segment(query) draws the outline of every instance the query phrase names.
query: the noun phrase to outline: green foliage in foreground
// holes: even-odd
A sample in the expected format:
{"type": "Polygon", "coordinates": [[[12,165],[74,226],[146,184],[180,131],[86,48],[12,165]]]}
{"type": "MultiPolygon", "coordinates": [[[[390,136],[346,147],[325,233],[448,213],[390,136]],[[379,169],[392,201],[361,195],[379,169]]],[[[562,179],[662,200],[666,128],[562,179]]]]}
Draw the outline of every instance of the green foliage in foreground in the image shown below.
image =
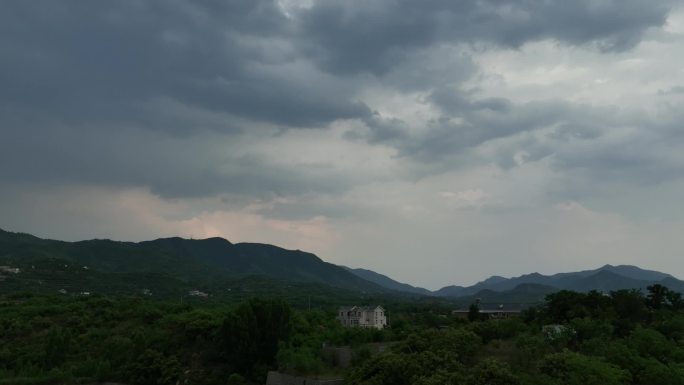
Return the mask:
{"type": "Polygon", "coordinates": [[[207,302],[182,303],[139,298],[92,296],[86,297],[50,296],[30,294],[0,296],[0,384],[61,384],[107,382],[118,382],[135,385],[175,384],[179,381],[191,384],[263,383],[267,370],[281,368],[288,371],[301,373],[322,372],[328,369],[320,356],[320,348],[324,342],[341,345],[356,344],[384,339],[383,332],[343,328],[334,318],[334,314],[318,310],[302,312],[294,310],[284,300],[252,298],[236,305],[207,302]]]}
{"type": "Polygon", "coordinates": [[[428,329],[411,334],[395,345],[391,352],[376,356],[355,367],[348,376],[348,383],[354,385],[450,384],[459,385],[486,385],[508,384],[531,385],[604,385],[637,384],[684,385],[684,305],[679,294],[658,285],[650,286],[647,297],[638,291],[622,290],[605,295],[597,292],[581,293],[564,291],[549,295],[544,306],[526,312],[522,318],[480,321],[474,316],[472,322],[453,325],[445,329],[428,329]]]}
{"type": "Polygon", "coordinates": [[[684,305],[680,295],[661,286],[652,286],[646,295],[638,291],[617,291],[607,295],[595,292],[581,293],[565,291],[549,295],[543,306],[526,311],[520,318],[482,321],[476,316],[470,322],[449,317],[449,306],[438,302],[395,303],[388,306],[392,327],[384,331],[342,328],[336,320],[334,310],[297,310],[281,299],[252,298],[234,305],[211,302],[184,303],[135,298],[93,296],[87,297],[49,296],[32,294],[0,296],[0,384],[64,384],[118,382],[134,385],[175,384],[263,384],[267,370],[278,369],[292,374],[331,376],[345,376],[350,385],[454,384],[463,385],[555,385],[684,384],[684,305]],[[320,351],[324,344],[351,347],[355,354],[350,370],[335,368],[320,351]],[[380,354],[371,348],[370,342],[384,342],[386,350],[380,354]]]}

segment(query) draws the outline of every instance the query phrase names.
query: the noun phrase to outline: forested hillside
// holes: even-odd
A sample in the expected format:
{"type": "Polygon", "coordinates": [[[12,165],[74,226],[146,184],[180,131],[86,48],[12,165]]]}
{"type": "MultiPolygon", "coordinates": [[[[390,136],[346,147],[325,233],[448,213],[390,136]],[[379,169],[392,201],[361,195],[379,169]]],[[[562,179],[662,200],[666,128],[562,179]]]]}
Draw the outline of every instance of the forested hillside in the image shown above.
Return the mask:
{"type": "Polygon", "coordinates": [[[311,310],[291,306],[284,300],[253,298],[233,306],[200,301],[183,303],[136,298],[96,296],[78,297],[17,294],[0,297],[0,384],[71,384],[115,381],[135,385],[190,383],[195,384],[263,384],[268,369],[299,375],[344,377],[352,385],[405,385],[452,384],[465,385],[508,384],[531,385],[554,384],[601,385],[684,384],[684,302],[679,294],[661,286],[650,286],[646,295],[638,291],[622,290],[605,295],[598,292],[583,293],[566,291],[550,294],[544,304],[527,310],[519,318],[487,319],[475,310],[466,321],[452,316],[450,306],[440,303],[395,303],[387,306],[392,325],[383,331],[343,328],[335,319],[335,308],[311,310]],[[351,368],[336,367],[320,350],[326,346],[351,346],[354,353],[351,368]],[[374,354],[368,343],[386,342],[387,351],[374,354]]]}
{"type": "MultiPolygon", "coordinates": [[[[167,238],[137,243],[106,240],[93,240],[77,242],[66,242],[41,239],[27,234],[13,233],[0,230],[0,265],[8,265],[21,269],[21,274],[4,276],[0,291],[29,290],[55,291],[63,289],[69,292],[99,292],[104,293],[135,294],[147,289],[159,296],[177,296],[192,289],[225,289],[246,278],[256,276],[276,282],[290,282],[295,285],[308,284],[319,284],[354,292],[399,294],[363,279],[336,265],[325,262],[313,254],[297,250],[289,250],[266,244],[243,243],[233,244],[223,238],[212,238],[199,240],[176,238],[167,238]]],[[[224,295],[226,290],[219,290],[219,295],[224,295]]]]}

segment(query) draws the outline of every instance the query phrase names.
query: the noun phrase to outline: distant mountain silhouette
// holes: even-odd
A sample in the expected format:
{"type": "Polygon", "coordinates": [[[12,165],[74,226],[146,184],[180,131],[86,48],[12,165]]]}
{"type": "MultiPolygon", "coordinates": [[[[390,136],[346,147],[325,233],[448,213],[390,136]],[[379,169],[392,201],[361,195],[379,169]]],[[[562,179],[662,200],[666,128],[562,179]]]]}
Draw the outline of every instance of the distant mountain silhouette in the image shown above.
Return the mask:
{"type": "Polygon", "coordinates": [[[387,292],[388,290],[372,282],[365,280],[341,267],[323,261],[313,254],[297,250],[288,250],[268,244],[246,243],[234,244],[222,238],[191,240],[175,237],[137,243],[106,240],[92,240],[77,242],[65,242],[41,239],[27,234],[11,233],[0,229],[0,265],[9,264],[24,267],[46,260],[64,261],[65,266],[73,264],[92,272],[124,274],[154,273],[186,282],[204,282],[255,275],[265,276],[283,281],[320,283],[349,290],[373,292],[387,292]]]}
{"type": "Polygon", "coordinates": [[[499,304],[529,304],[542,302],[546,295],[558,291],[558,288],[549,286],[531,283],[521,284],[509,290],[503,291],[495,291],[487,289],[481,290],[471,295],[463,296],[459,296],[458,300],[463,304],[469,304],[477,300],[484,304],[494,305],[499,304]]]}
{"type": "Polygon", "coordinates": [[[628,288],[639,289],[644,289],[652,283],[653,281],[634,279],[620,275],[610,270],[602,270],[589,276],[579,278],[571,282],[568,282],[561,288],[576,291],[584,291],[597,290],[606,292],[611,291],[628,288]]]}
{"type": "Polygon", "coordinates": [[[322,261],[316,255],[298,250],[289,250],[268,244],[250,243],[241,243],[233,244],[222,238],[212,238],[200,240],[190,240],[179,238],[166,238],[140,243],[141,247],[160,251],[165,254],[176,255],[219,268],[229,274],[244,275],[262,275],[288,281],[317,282],[348,289],[367,290],[378,290],[380,287],[361,278],[336,265],[322,261]]]}
{"type": "Polygon", "coordinates": [[[198,240],[175,237],[135,243],[99,239],[77,242],[66,242],[39,238],[32,235],[0,230],[0,265],[7,265],[24,269],[25,273],[17,277],[0,272],[0,290],[8,288],[13,281],[14,288],[26,289],[75,286],[113,288],[120,292],[155,283],[159,288],[188,287],[209,286],[220,289],[228,281],[242,280],[246,277],[263,277],[281,282],[270,286],[259,281],[260,287],[287,288],[287,282],[323,285],[353,293],[380,293],[384,295],[435,296],[462,300],[483,297],[502,302],[523,301],[534,302],[542,299],[548,293],[563,289],[579,291],[599,290],[640,289],[658,283],[684,293],[684,282],[668,274],[628,265],[606,265],[597,269],[545,275],[536,272],[510,278],[492,276],[471,286],[447,286],[434,292],[399,282],[379,273],[365,269],[352,269],[331,264],[308,252],[284,249],[273,245],[254,243],[234,243],[222,238],[211,238],[198,240]]]}
{"type": "Polygon", "coordinates": [[[517,295],[522,285],[538,285],[545,288],[552,288],[556,290],[567,290],[584,291],[597,290],[607,292],[622,289],[644,289],[648,286],[657,283],[667,286],[673,290],[684,291],[684,281],[679,280],[668,274],[655,271],[642,269],[636,266],[624,265],[615,266],[606,265],[597,269],[566,273],[560,273],[548,276],[537,273],[526,274],[518,277],[506,278],[494,276],[469,287],[453,286],[447,286],[434,292],[435,295],[445,297],[475,297],[481,295],[487,295],[491,297],[491,293],[508,293],[508,295],[517,295]]]}
{"type": "Polygon", "coordinates": [[[380,274],[370,270],[359,268],[350,268],[345,266],[341,266],[359,277],[389,289],[397,291],[417,294],[422,295],[432,295],[432,292],[426,289],[412,286],[408,284],[398,282],[382,274],[380,274]]]}
{"type": "Polygon", "coordinates": [[[441,297],[459,297],[468,295],[476,292],[476,289],[468,288],[461,286],[454,285],[450,285],[433,292],[433,295],[441,297]]]}

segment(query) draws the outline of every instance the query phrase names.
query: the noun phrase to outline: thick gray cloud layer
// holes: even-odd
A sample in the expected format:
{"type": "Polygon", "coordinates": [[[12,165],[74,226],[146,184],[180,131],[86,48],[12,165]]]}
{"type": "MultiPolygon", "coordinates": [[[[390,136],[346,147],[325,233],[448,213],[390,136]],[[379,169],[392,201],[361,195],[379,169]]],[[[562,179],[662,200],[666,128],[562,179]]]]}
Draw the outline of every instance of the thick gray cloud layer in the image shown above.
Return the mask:
{"type": "Polygon", "coordinates": [[[639,42],[645,29],[663,24],[668,12],[668,2],[658,1],[647,4],[640,0],[618,1],[535,1],[527,0],[505,1],[492,0],[478,1],[459,1],[435,0],[419,2],[408,0],[394,0],[367,2],[337,0],[318,2],[302,14],[304,30],[311,35],[312,50],[325,67],[340,72],[369,72],[381,74],[407,58],[414,49],[441,42],[490,43],[507,47],[517,48],[530,41],[545,39],[554,39],[564,43],[580,45],[591,44],[604,51],[619,51],[631,48],[639,42]]]}
{"type": "MultiPolygon", "coordinates": [[[[20,218],[23,205],[36,205],[31,199],[63,205],[64,222],[73,228],[63,236],[75,237],[83,226],[83,212],[99,213],[97,203],[111,198],[123,205],[142,205],[139,223],[149,237],[175,231],[193,235],[208,233],[231,237],[231,231],[257,241],[259,224],[272,229],[273,240],[293,244],[293,237],[319,236],[326,241],[311,244],[339,259],[381,253],[376,242],[392,242],[392,236],[435,244],[434,255],[504,253],[485,246],[495,234],[470,234],[487,241],[463,240],[463,248],[450,245],[450,235],[434,229],[475,221],[484,226],[506,226],[518,220],[535,230],[534,220],[557,210],[606,225],[620,221],[581,211],[609,212],[636,221],[661,214],[678,221],[678,212],[666,209],[680,190],[684,160],[679,150],[684,143],[681,131],[682,74],[675,64],[684,39],[684,19],[676,1],[606,0],[342,1],[217,0],[198,2],[180,0],[95,2],[58,0],[16,1],[0,3],[0,197],[0,227],[48,231],[38,212],[20,218]],[[253,221],[249,235],[216,222],[253,221]],[[657,196],[661,203],[646,211],[633,203],[657,196]],[[88,196],[82,209],[70,214],[70,198],[88,196]],[[369,236],[385,226],[388,231],[350,246],[348,238],[369,236]],[[63,200],[40,195],[53,189],[63,200]],[[613,199],[617,193],[628,190],[623,199],[613,199]],[[364,224],[375,227],[361,233],[364,224]]],[[[88,213],[89,222],[110,222],[100,228],[115,232],[120,218],[88,213]]]]}
{"type": "Polygon", "coordinates": [[[172,120],[149,115],[156,113],[145,108],[148,103],[167,98],[190,106],[288,126],[305,126],[325,123],[335,119],[361,117],[369,111],[363,104],[350,100],[343,84],[324,76],[305,78],[287,65],[296,65],[297,58],[288,35],[293,27],[274,2],[267,1],[214,1],[197,3],[181,1],[126,1],[103,4],[63,1],[13,2],[3,3],[1,44],[3,56],[1,67],[3,87],[0,98],[14,109],[27,108],[31,114],[36,109],[48,119],[56,119],[71,124],[85,124],[117,122],[157,127],[176,126],[172,120]],[[335,96],[328,91],[334,87],[339,89],[335,96]]]}

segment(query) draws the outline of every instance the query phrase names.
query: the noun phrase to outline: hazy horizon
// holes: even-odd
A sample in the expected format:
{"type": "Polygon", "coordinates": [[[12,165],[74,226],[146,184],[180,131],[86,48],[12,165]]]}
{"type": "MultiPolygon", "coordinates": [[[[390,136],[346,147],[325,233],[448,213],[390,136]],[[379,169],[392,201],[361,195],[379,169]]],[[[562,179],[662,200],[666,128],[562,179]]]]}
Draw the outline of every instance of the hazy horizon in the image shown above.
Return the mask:
{"type": "MultiPolygon", "coordinates": [[[[502,273],[497,274],[493,273],[487,275],[467,282],[454,282],[444,285],[431,287],[427,285],[423,285],[419,282],[402,282],[382,271],[372,270],[365,266],[347,266],[340,264],[338,266],[354,269],[362,269],[374,271],[376,273],[381,274],[401,283],[407,283],[413,286],[427,289],[431,291],[435,291],[448,286],[459,286],[468,287],[495,276],[507,278],[514,278],[524,274],[531,274],[538,273],[546,276],[550,276],[559,273],[570,273],[588,270],[596,270],[612,264],[605,264],[598,266],[588,266],[580,268],[575,271],[550,271],[546,272],[538,271],[529,271],[523,274],[513,275],[502,273]]],[[[59,241],[74,242],[96,240],[106,240],[118,242],[133,242],[135,243],[167,238],[174,238],[179,236],[171,236],[152,239],[146,239],[133,241],[124,239],[101,238],[68,240],[48,238],[33,234],[21,232],[22,233],[32,235],[44,239],[59,241]]],[[[202,238],[190,238],[184,238],[184,239],[203,240],[216,237],[202,238]]],[[[655,270],[645,266],[635,266],[637,267],[646,270],[655,270]]],[[[325,259],[325,256],[316,255],[325,262],[332,262],[325,259]]],[[[634,266],[634,265],[617,264],[611,266],[634,266]]],[[[233,244],[242,242],[225,239],[233,244]]],[[[678,279],[680,279],[671,273],[670,275],[678,279]]],[[[1,230],[13,232],[7,229],[0,229],[1,230]]],[[[307,250],[300,250],[306,252],[310,252],[307,250]]],[[[264,242],[255,242],[259,244],[264,242]]]]}
{"type": "Polygon", "coordinates": [[[328,262],[373,270],[402,282],[433,289],[448,285],[473,283],[492,275],[515,276],[537,271],[546,274],[628,264],[684,277],[681,251],[684,247],[684,127],[684,2],[671,0],[538,1],[398,1],[288,0],[74,2],[65,0],[5,1],[0,6],[0,164],[0,228],[69,241],[97,238],[137,241],[172,236],[203,238],[219,235],[233,242],[259,242],[312,252],[328,262]]]}

